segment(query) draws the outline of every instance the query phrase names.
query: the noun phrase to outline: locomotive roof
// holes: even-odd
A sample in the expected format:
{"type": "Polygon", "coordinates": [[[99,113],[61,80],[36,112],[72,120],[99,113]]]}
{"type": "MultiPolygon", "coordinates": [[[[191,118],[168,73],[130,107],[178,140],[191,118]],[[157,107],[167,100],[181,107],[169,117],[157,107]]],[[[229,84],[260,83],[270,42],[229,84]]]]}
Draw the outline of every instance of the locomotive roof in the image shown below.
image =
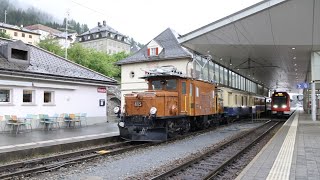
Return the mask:
{"type": "Polygon", "coordinates": [[[140,77],[140,79],[144,79],[155,78],[159,77],[162,78],[184,78],[184,79],[188,78],[181,74],[147,74],[147,75],[140,77]]]}

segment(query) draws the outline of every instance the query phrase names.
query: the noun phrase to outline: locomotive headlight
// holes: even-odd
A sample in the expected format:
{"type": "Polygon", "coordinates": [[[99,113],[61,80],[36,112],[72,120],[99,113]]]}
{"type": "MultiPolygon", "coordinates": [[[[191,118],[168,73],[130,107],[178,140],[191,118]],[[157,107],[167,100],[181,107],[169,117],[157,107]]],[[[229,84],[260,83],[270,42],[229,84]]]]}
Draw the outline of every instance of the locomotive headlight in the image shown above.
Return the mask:
{"type": "Polygon", "coordinates": [[[157,111],[157,108],[155,107],[151,107],[150,109],[150,113],[151,115],[155,115],[157,111]]]}
{"type": "Polygon", "coordinates": [[[278,108],[278,105],[273,105],[273,108],[278,108]]]}
{"type": "Polygon", "coordinates": [[[285,108],[287,107],[287,105],[283,105],[280,107],[285,108]]]}
{"type": "Polygon", "coordinates": [[[124,122],[120,122],[117,124],[121,127],[124,127],[124,122]]]}
{"type": "Polygon", "coordinates": [[[117,106],[116,107],[115,106],[113,110],[115,114],[118,114],[120,110],[120,108],[121,107],[117,106]]]}

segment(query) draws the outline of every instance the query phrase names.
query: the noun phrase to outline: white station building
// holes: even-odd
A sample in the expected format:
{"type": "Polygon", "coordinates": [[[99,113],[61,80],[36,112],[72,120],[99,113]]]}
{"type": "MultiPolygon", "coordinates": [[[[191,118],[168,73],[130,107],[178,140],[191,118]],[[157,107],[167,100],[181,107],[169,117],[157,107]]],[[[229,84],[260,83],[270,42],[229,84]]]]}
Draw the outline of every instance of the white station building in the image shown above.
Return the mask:
{"type": "Polygon", "coordinates": [[[28,114],[47,114],[49,115],[67,113],[86,113],[88,125],[107,121],[107,87],[115,85],[117,82],[113,79],[82,66],[32,45],[26,44],[21,41],[12,41],[5,39],[0,39],[0,115],[16,115],[19,117],[24,117],[28,114]]]}

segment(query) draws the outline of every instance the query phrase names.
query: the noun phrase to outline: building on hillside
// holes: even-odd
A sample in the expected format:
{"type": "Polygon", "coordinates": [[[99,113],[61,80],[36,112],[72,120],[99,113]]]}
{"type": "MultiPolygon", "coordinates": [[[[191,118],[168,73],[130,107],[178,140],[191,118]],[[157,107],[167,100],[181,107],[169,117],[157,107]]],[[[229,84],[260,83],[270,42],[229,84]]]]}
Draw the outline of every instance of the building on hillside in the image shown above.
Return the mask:
{"type": "Polygon", "coordinates": [[[35,25],[31,25],[24,27],[27,29],[37,33],[40,34],[40,40],[43,40],[47,38],[47,37],[51,37],[53,38],[55,34],[61,34],[62,32],[58,30],[52,28],[41,24],[33,24],[35,25]]]}
{"type": "MultiPolygon", "coordinates": [[[[1,110],[0,115],[16,115],[19,117],[24,117],[28,114],[47,114],[49,115],[67,113],[87,113],[88,118],[87,120],[88,124],[98,123],[107,121],[107,87],[112,87],[118,83],[113,79],[51,53],[35,46],[26,44],[21,41],[11,41],[0,38],[0,65],[1,69],[0,74],[0,102],[1,110]]],[[[37,122],[32,122],[35,123],[33,127],[37,127],[37,122]]]]}
{"type": "Polygon", "coordinates": [[[148,89],[147,84],[144,79],[138,78],[145,75],[145,71],[151,68],[155,68],[160,66],[171,65],[175,66],[176,68],[184,74],[190,75],[192,71],[192,65],[188,66],[188,62],[192,61],[193,54],[179,44],[177,38],[180,36],[173,30],[168,28],[152,40],[146,45],[134,54],[124,59],[117,62],[117,65],[121,66],[121,85],[122,103],[123,101],[123,94],[129,93],[133,91],[143,91],[148,89]]]}
{"type": "Polygon", "coordinates": [[[128,37],[122,34],[106,24],[106,20],[105,22],[104,20],[102,25],[99,21],[97,26],[82,34],[77,37],[77,41],[83,45],[84,47],[93,49],[110,54],[118,53],[123,51],[127,53],[130,53],[130,44],[128,40],[128,37]]]}
{"type": "Polygon", "coordinates": [[[76,34],[78,33],[68,33],[67,35],[65,34],[67,33],[63,32],[59,34],[53,34],[54,39],[56,39],[61,47],[66,48],[66,47],[69,48],[72,44],[73,43],[74,43],[76,39],[76,34]],[[67,36],[67,38],[65,37],[67,36]],[[67,41],[65,40],[67,39],[67,41]]]}
{"type": "Polygon", "coordinates": [[[27,26],[25,28],[37,33],[41,34],[40,36],[40,40],[43,40],[47,38],[52,38],[57,40],[60,46],[69,48],[71,44],[75,42],[77,34],[78,33],[68,33],[67,36],[67,42],[66,39],[66,33],[52,28],[41,24],[37,24],[33,25],[27,26]]]}
{"type": "Polygon", "coordinates": [[[15,40],[20,40],[24,42],[29,44],[36,45],[40,40],[40,34],[36,32],[34,32],[21,26],[21,27],[4,23],[0,23],[0,32],[3,32],[9,35],[15,40]]]}

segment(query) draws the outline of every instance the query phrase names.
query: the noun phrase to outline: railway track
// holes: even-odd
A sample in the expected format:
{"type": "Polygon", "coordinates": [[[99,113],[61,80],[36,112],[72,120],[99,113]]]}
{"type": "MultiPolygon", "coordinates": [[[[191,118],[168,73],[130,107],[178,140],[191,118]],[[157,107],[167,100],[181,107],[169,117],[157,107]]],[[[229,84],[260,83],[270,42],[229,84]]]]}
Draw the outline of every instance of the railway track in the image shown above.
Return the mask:
{"type": "MultiPolygon", "coordinates": [[[[139,144],[126,141],[122,142],[115,143],[108,145],[104,145],[97,147],[65,153],[63,153],[56,155],[52,155],[40,158],[31,159],[4,165],[0,166],[0,179],[11,179],[14,177],[30,176],[38,173],[42,173],[55,170],[64,167],[79,163],[102,156],[119,154],[139,148],[144,148],[150,146],[158,145],[164,142],[151,143],[139,143],[139,144]]],[[[213,130],[217,127],[214,127],[207,129],[190,133],[185,135],[178,136],[169,140],[164,143],[166,143],[178,140],[208,132],[213,130]]]]}
{"type": "MultiPolygon", "coordinates": [[[[113,155],[118,154],[135,149],[159,144],[163,142],[153,143],[142,143],[136,144],[138,143],[133,144],[127,141],[125,142],[120,142],[109,145],[105,145],[88,149],[75,151],[67,153],[62,153],[57,155],[53,155],[41,158],[39,158],[17,162],[0,166],[0,179],[10,179],[14,177],[24,176],[28,176],[32,174],[41,173],[51,171],[74,164],[83,162],[100,156],[109,155],[113,155]]],[[[183,136],[178,136],[165,142],[168,142],[185,138],[191,136],[207,132],[208,131],[213,130],[213,128],[200,131],[191,133],[183,136]]]]}
{"type": "Polygon", "coordinates": [[[0,179],[10,179],[14,177],[27,176],[31,174],[40,173],[51,171],[58,168],[74,164],[90,159],[105,155],[112,155],[122,153],[137,148],[146,146],[146,143],[138,144],[133,144],[129,142],[119,142],[114,144],[97,147],[66,153],[40,158],[28,160],[22,162],[18,162],[4,165],[0,166],[0,179]]]}
{"type": "Polygon", "coordinates": [[[254,144],[256,143],[262,138],[270,131],[281,122],[272,122],[270,121],[259,127],[254,129],[231,140],[217,147],[210,151],[187,162],[175,168],[168,171],[157,176],[152,178],[152,179],[156,180],[161,179],[213,179],[222,171],[229,165],[234,161],[254,144]]]}

